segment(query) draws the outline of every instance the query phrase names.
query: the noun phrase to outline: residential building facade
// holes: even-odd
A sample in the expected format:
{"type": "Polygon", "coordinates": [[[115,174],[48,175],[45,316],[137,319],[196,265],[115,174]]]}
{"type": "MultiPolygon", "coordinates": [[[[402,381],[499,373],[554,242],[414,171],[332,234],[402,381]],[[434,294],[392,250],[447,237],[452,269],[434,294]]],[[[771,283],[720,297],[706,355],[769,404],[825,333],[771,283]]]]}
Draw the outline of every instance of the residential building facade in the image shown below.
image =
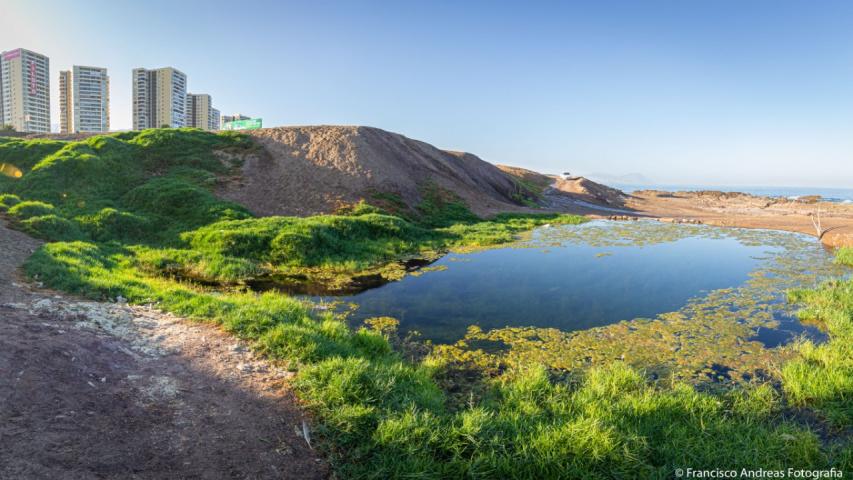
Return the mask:
{"type": "Polygon", "coordinates": [[[60,73],[60,132],[65,133],[75,133],[108,132],[110,124],[109,107],[109,77],[105,68],[81,66],[74,66],[72,71],[65,71],[60,73]]]}
{"type": "Polygon", "coordinates": [[[0,53],[0,130],[5,126],[4,118],[3,84],[3,80],[2,57],[2,53],[0,53]]]}
{"type": "Polygon", "coordinates": [[[134,69],[132,75],[133,107],[133,130],[139,130],[150,128],[168,127],[175,128],[186,126],[186,92],[187,78],[184,73],[171,67],[149,70],[142,68],[134,69]]]}
{"type": "Polygon", "coordinates": [[[20,48],[0,54],[0,112],[0,124],[9,124],[19,132],[40,133],[49,133],[51,128],[50,101],[49,59],[45,56],[25,49],[20,48]]]}
{"type": "Polygon", "coordinates": [[[211,95],[206,94],[187,94],[186,99],[186,126],[208,130],[219,130],[220,114],[219,110],[213,108],[211,95]]]}
{"type": "Polygon", "coordinates": [[[211,114],[209,118],[209,130],[220,130],[220,119],[221,117],[219,109],[213,108],[211,110],[211,114]]]}
{"type": "Polygon", "coordinates": [[[72,79],[72,71],[60,71],[59,82],[60,119],[60,133],[67,134],[73,132],[73,102],[72,79]]]}

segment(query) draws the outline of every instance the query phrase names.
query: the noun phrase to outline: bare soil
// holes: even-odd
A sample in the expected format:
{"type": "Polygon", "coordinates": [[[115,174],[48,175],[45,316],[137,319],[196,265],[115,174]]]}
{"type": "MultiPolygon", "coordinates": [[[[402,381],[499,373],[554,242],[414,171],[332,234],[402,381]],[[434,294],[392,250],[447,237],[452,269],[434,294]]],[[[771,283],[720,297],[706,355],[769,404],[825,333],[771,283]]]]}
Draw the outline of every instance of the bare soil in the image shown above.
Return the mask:
{"type": "Polygon", "coordinates": [[[512,197],[517,190],[516,183],[496,167],[471,154],[441,150],[428,144],[376,128],[356,126],[309,126],[260,129],[249,132],[263,149],[262,153],[246,158],[240,173],[224,185],[218,193],[223,197],[242,204],[258,215],[308,215],[334,212],[339,207],[372,197],[376,192],[396,194],[409,207],[420,203],[424,186],[434,185],[459,195],[476,214],[487,215],[503,211],[515,211],[524,209],[512,197]]]}
{"type": "Polygon", "coordinates": [[[24,284],[17,269],[39,243],[0,224],[0,436],[0,479],[116,479],[329,478],[329,469],[301,434],[305,419],[287,383],[292,373],[259,358],[229,335],[210,325],[191,322],[145,307],[131,307],[121,303],[84,302],[24,284]]]}
{"type": "Polygon", "coordinates": [[[828,247],[853,246],[853,205],[826,202],[800,201],[757,196],[740,193],[710,191],[702,192],[667,192],[650,190],[633,193],[624,204],[635,215],[656,218],[666,221],[694,221],[716,226],[770,229],[797,232],[817,236],[817,232],[812,221],[820,210],[821,226],[824,232],[820,239],[828,247]]]}

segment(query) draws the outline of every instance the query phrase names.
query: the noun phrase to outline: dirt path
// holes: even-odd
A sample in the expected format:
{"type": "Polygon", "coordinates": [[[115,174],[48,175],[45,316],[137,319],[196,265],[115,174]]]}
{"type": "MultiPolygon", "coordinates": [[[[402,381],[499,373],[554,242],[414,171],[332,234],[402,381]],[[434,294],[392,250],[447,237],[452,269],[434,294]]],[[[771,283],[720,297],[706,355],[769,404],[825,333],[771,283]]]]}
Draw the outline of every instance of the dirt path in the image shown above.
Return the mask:
{"type": "Polygon", "coordinates": [[[193,323],[142,307],[81,301],[30,288],[17,277],[16,269],[39,243],[0,224],[0,400],[0,479],[60,478],[65,479],[113,478],[117,479],[328,478],[328,468],[301,436],[303,417],[286,385],[291,374],[256,357],[230,336],[209,325],[193,323]]]}

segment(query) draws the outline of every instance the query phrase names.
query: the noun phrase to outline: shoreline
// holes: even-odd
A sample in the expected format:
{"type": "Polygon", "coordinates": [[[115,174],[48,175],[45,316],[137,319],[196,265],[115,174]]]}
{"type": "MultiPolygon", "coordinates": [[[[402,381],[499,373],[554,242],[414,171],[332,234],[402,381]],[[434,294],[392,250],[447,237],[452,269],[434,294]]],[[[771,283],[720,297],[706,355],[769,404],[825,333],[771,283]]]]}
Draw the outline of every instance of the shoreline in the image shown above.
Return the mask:
{"type": "Polygon", "coordinates": [[[573,198],[573,203],[565,206],[574,213],[581,213],[593,218],[624,220],[634,218],[644,218],[673,223],[699,223],[714,226],[778,230],[805,234],[818,238],[826,246],[836,248],[853,246],[853,204],[804,199],[793,200],[784,198],[757,196],[740,192],[702,191],[687,191],[640,190],[630,193],[623,193],[619,200],[617,213],[613,200],[590,199],[563,188],[559,180],[552,188],[563,196],[573,198]],[[822,233],[819,237],[813,220],[819,211],[822,233]],[[580,206],[579,202],[583,202],[583,208],[571,208],[580,206]]]}

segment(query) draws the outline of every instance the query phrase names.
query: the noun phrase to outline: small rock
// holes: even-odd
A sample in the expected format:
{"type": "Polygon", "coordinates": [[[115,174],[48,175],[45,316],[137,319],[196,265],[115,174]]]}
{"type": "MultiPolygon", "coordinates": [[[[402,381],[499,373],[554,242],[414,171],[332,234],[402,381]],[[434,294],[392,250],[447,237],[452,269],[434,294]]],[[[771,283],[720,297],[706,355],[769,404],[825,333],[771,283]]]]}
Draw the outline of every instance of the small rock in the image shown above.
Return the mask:
{"type": "Polygon", "coordinates": [[[39,313],[46,312],[52,310],[54,306],[52,300],[45,298],[35,302],[32,306],[34,313],[39,313]]]}

